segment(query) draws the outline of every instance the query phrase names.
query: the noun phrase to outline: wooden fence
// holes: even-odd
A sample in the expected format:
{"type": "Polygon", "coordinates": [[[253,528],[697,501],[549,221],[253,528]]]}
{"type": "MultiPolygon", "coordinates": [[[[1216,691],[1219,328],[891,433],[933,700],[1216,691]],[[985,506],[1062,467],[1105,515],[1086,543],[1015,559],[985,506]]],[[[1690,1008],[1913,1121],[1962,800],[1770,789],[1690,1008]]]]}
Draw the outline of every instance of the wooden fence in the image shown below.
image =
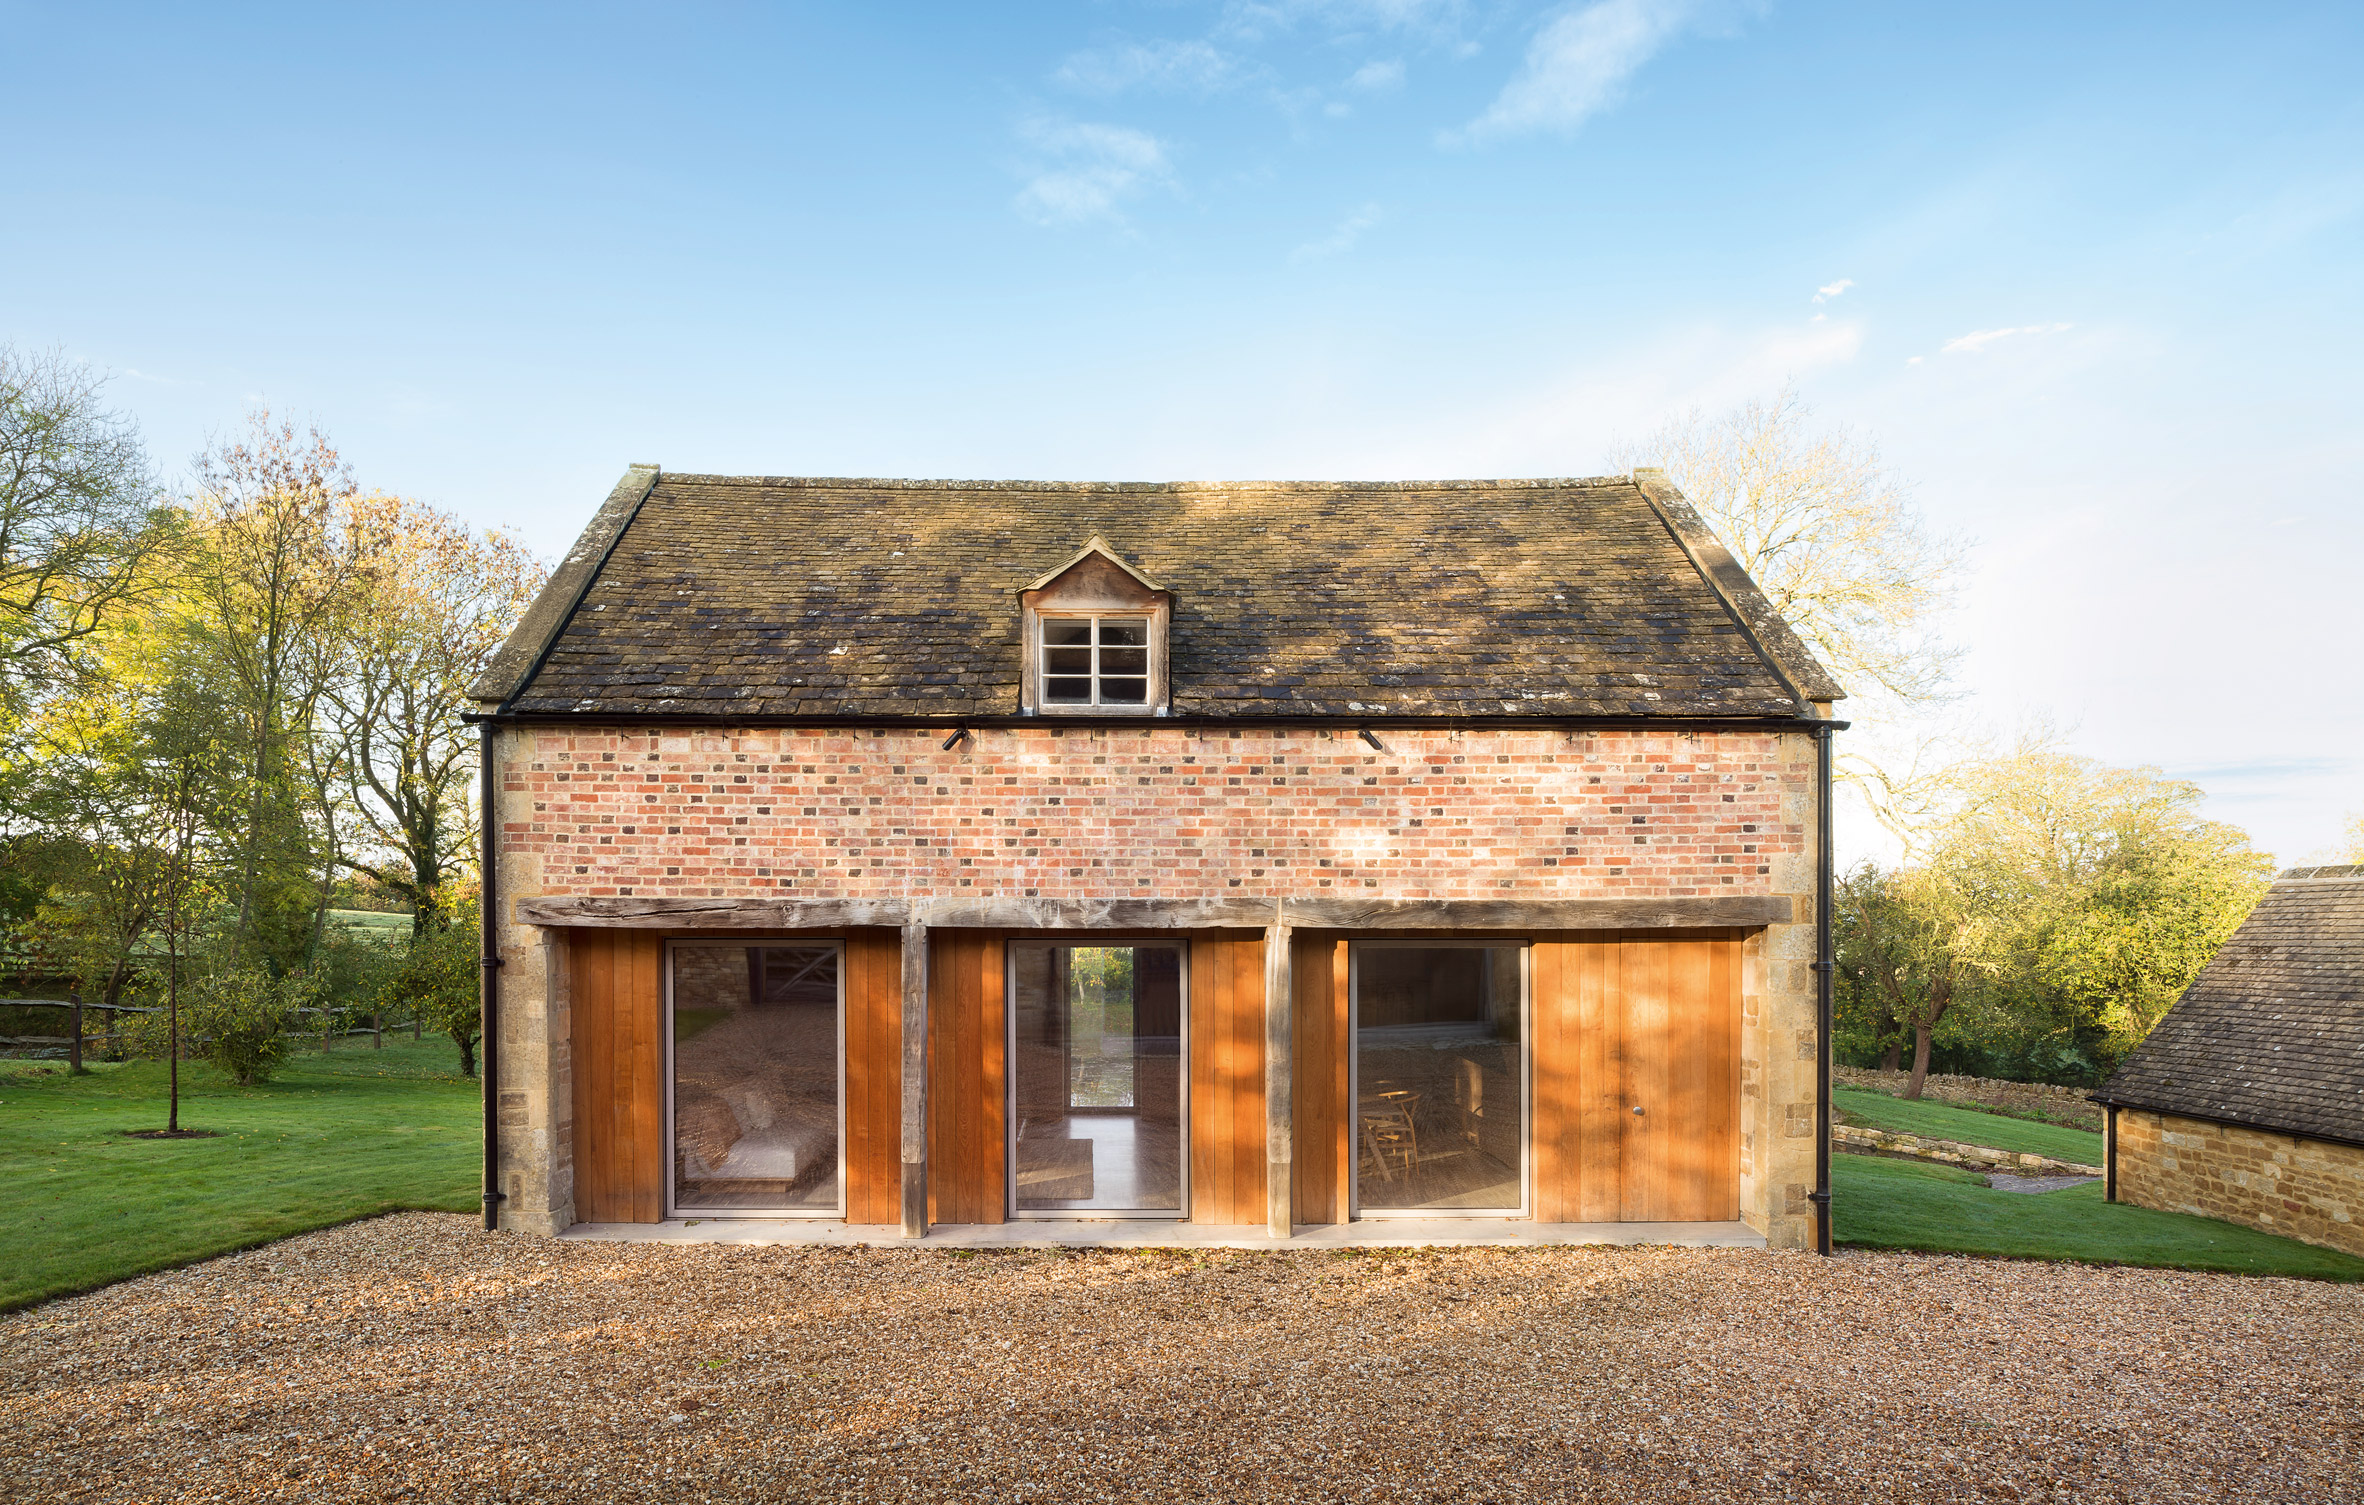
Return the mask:
{"type": "MultiPolygon", "coordinates": [[[[80,1070],[86,1041],[112,1047],[119,1040],[111,1016],[125,1014],[151,1014],[165,1012],[160,1006],[136,1006],[83,1002],[78,995],[64,1000],[18,999],[0,998],[0,1008],[54,1008],[67,1013],[70,1032],[64,1035],[0,1036],[0,1048],[67,1046],[70,1068],[80,1070]],[[107,1013],[109,1029],[93,1036],[84,1029],[85,1012],[107,1013]]],[[[288,1030],[282,1032],[291,1039],[319,1041],[323,1049],[331,1048],[331,1039],[370,1035],[373,1047],[381,1050],[388,1022],[376,1015],[370,1028],[332,1029],[333,1020],[348,1011],[308,1008],[291,1011],[297,1014],[323,1016],[319,1030],[288,1030]]],[[[394,1020],[390,1027],[398,1032],[407,1025],[414,1040],[422,1037],[422,1018],[415,1014],[407,1020],[394,1020]]],[[[183,1046],[202,1044],[206,1036],[183,1034],[183,1046]]]]}

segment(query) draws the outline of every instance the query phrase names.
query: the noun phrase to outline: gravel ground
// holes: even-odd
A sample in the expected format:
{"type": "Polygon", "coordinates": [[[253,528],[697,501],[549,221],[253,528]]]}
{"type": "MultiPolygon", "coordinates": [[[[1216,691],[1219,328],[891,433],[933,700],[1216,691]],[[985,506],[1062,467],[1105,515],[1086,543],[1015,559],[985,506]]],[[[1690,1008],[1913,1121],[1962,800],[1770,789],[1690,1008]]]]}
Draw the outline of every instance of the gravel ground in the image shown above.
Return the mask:
{"type": "Polygon", "coordinates": [[[1809,1255],[1663,1248],[1270,1253],[1216,1251],[921,1253],[893,1250],[571,1243],[484,1234],[463,1217],[412,1213],[349,1226],[0,1318],[0,1495],[15,1500],[1028,1500],[1617,1501],[1814,1500],[2364,1500],[2364,1289],[2334,1284],[1890,1254],[1809,1255]]]}

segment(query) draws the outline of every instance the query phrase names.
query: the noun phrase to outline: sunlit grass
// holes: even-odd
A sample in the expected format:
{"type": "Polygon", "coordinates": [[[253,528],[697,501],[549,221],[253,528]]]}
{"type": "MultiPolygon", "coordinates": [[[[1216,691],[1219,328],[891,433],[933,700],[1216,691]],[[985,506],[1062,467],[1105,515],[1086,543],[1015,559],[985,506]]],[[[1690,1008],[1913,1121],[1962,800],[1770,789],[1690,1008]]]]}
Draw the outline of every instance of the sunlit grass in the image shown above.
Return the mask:
{"type": "Polygon", "coordinates": [[[159,1061],[100,1067],[87,1077],[68,1077],[57,1062],[15,1067],[0,1076],[0,1226],[8,1230],[7,1258],[0,1261],[0,1311],[375,1213],[404,1209],[471,1211],[480,1206],[481,1122],[477,1086],[458,1075],[456,1048],[447,1040],[390,1039],[382,1052],[360,1042],[296,1055],[275,1081],[240,1089],[208,1065],[182,1063],[182,1125],[217,1137],[179,1140],[131,1140],[124,1131],[164,1127],[166,1066],[159,1061]]]}

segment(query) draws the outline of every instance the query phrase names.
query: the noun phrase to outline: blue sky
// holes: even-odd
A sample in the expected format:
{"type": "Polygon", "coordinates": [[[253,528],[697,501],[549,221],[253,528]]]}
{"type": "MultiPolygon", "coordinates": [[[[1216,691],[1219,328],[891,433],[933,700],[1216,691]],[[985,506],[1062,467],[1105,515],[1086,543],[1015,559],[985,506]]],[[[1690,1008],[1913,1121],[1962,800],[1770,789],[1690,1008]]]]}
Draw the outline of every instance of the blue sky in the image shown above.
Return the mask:
{"type": "Polygon", "coordinates": [[[62,348],[106,370],[169,469],[259,401],[324,424],[371,484],[424,497],[559,551],[629,460],[706,471],[1112,479],[1588,474],[1676,410],[1722,407],[1793,381],[1824,415],[1877,436],[1936,523],[1977,541],[1957,620],[1973,716],[2000,729],[2050,715],[2083,751],[2200,778],[2213,806],[2290,862],[2330,846],[2342,812],[2364,809],[2364,676],[2354,578],[2363,549],[2364,11],[2352,6],[1858,6],[1619,0],[1572,4],[1276,3],[432,8],[0,6],[11,229],[0,240],[0,340],[62,348]]]}

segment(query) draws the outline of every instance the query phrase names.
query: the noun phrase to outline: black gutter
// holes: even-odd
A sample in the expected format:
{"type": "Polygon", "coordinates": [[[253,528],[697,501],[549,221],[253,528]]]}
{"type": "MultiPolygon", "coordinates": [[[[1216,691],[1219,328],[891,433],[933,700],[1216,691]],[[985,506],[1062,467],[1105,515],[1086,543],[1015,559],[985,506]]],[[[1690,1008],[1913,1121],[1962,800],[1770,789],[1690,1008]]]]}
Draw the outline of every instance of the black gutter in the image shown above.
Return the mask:
{"type": "Polygon", "coordinates": [[[2147,1112],[2297,1139],[2304,1139],[2364,1150],[2364,1140],[2311,1129],[2292,1128],[2253,1120],[2238,1119],[2177,1107],[2171,1107],[2105,1096],[2095,1092],[2086,1098],[2114,1112],[2123,1109],[2147,1112]]]}
{"type": "Polygon", "coordinates": [[[505,1195],[499,1191],[498,1114],[499,1092],[499,965],[497,894],[497,838],[498,816],[495,785],[494,727],[480,726],[480,945],[481,961],[480,1070],[483,1120],[483,1224],[488,1231],[498,1231],[498,1205],[505,1195]]]}
{"type": "Polygon", "coordinates": [[[906,729],[940,730],[952,725],[977,730],[1038,728],[1121,729],[1135,730],[1176,727],[1198,730],[1327,729],[1357,732],[1370,726],[1400,729],[1721,732],[1773,734],[1847,729],[1850,723],[1814,718],[1757,718],[1661,716],[1593,717],[1400,715],[1214,716],[1104,716],[977,715],[949,710],[937,715],[811,715],[750,713],[520,712],[504,709],[464,714],[468,724],[514,726],[624,726],[721,728],[906,729]]]}
{"type": "Polygon", "coordinates": [[[1827,1258],[1831,1253],[1831,1171],[1830,1152],[1832,1121],[1833,975],[1835,968],[1832,916],[1834,881],[1832,847],[1832,731],[1844,723],[1824,722],[1816,732],[1818,773],[1817,960],[1813,964],[1817,989],[1816,1187],[1808,1196],[1817,1209],[1816,1251],[1827,1258]]]}

